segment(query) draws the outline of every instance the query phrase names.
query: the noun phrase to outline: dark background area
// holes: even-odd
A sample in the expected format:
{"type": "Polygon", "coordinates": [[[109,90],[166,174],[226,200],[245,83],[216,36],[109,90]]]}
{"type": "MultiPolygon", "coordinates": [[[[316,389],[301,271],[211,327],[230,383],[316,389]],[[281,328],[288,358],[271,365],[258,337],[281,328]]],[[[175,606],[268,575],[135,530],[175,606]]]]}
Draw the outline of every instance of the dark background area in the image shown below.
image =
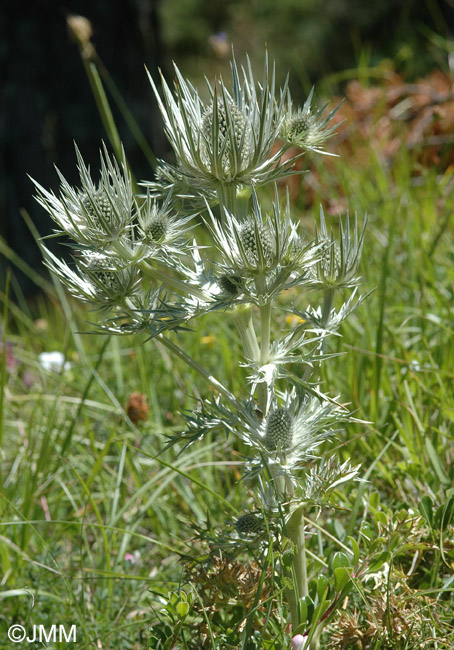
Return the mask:
{"type": "MultiPolygon", "coordinates": [[[[282,80],[290,67],[292,92],[300,102],[312,83],[342,70],[376,65],[384,58],[392,58],[395,67],[410,81],[438,66],[447,65],[447,53],[434,46],[435,35],[448,39],[453,19],[452,1],[378,0],[368,3],[358,0],[279,0],[209,2],[204,0],[44,0],[22,3],[12,0],[2,0],[0,11],[0,66],[2,82],[0,89],[0,235],[14,251],[35,268],[41,268],[41,255],[19,211],[26,210],[41,234],[48,234],[52,227],[50,220],[33,198],[34,190],[27,173],[46,187],[58,191],[58,181],[53,165],[57,165],[71,183],[78,184],[73,142],[77,143],[86,161],[97,170],[101,140],[106,137],[84,69],[77,44],[70,37],[66,23],[67,15],[79,14],[89,18],[93,28],[93,44],[156,155],[160,157],[168,155],[159,115],[145,74],[144,63],[153,74],[160,66],[168,77],[173,58],[185,74],[196,80],[226,70],[232,44],[239,59],[248,51],[254,65],[262,65],[265,41],[278,66],[278,79],[282,80]]],[[[152,170],[120,114],[113,108],[115,119],[130,163],[137,178],[152,178],[152,170]]],[[[35,290],[31,282],[17,273],[23,291],[28,295],[35,290]]],[[[0,258],[0,288],[3,284],[7,260],[0,258]]]]}

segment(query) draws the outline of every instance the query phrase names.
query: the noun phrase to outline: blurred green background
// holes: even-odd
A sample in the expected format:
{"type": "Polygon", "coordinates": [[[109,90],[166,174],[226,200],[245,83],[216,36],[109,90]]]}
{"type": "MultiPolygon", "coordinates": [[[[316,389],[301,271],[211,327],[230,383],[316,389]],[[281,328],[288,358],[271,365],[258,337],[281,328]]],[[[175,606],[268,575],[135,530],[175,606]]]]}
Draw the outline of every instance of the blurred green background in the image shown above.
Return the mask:
{"type": "MultiPolygon", "coordinates": [[[[265,42],[277,66],[278,79],[283,81],[289,69],[293,97],[301,102],[314,82],[324,94],[342,94],[344,82],[359,75],[374,77],[374,68],[385,59],[391,60],[393,68],[409,82],[436,68],[447,68],[450,31],[454,13],[452,0],[378,0],[368,3],[358,0],[233,0],[218,2],[203,0],[37,0],[24,12],[23,4],[10,0],[3,0],[0,15],[0,63],[2,71],[0,137],[0,234],[7,244],[31,265],[39,269],[41,256],[20,214],[21,208],[27,211],[42,235],[51,231],[49,219],[33,200],[33,189],[27,174],[38,180],[43,186],[58,189],[57,177],[52,166],[56,164],[70,182],[77,183],[73,142],[77,142],[85,158],[96,171],[100,141],[106,137],[88,82],[77,45],[70,36],[66,22],[69,15],[83,15],[90,20],[93,30],[92,42],[119,92],[134,116],[152,150],[161,158],[169,155],[160,120],[144,71],[144,63],[154,75],[159,67],[169,75],[172,58],[192,80],[202,80],[203,75],[228,74],[227,66],[232,46],[239,60],[247,51],[257,71],[262,64],[265,42]]],[[[114,116],[130,162],[137,178],[151,179],[152,171],[123,118],[113,106],[114,116]]],[[[23,276],[18,276],[26,294],[35,290],[23,276]]],[[[7,261],[0,258],[0,282],[4,277],[7,261]]]]}

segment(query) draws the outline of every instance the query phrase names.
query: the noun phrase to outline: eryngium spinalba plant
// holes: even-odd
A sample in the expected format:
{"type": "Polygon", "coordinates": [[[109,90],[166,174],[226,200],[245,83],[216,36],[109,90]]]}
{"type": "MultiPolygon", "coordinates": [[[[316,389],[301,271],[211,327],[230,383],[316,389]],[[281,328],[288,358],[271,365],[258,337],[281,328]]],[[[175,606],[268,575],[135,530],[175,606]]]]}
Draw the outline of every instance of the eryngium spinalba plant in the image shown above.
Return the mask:
{"type": "Polygon", "coordinates": [[[143,194],[135,193],[125,160],[115,160],[102,148],[100,177],[95,180],[76,149],[81,184],[74,189],[60,173],[61,189],[58,197],[35,182],[38,200],[56,223],[56,234],[70,236],[74,252],[71,265],[46,250],[45,263],[74,295],[102,312],[99,330],[114,334],[142,333],[155,338],[214,387],[214,397],[202,401],[194,412],[185,414],[187,429],[169,440],[182,450],[211,431],[226,431],[241,440],[246,459],[244,478],[256,482],[259,498],[252,511],[240,513],[230,532],[233,548],[256,541],[265,553],[270,544],[290,550],[291,561],[278,563],[274,569],[282,575],[288,612],[293,645],[318,647],[325,609],[311,622],[303,605],[308,595],[305,519],[308,505],[321,505],[326,494],[345,481],[357,478],[358,469],[347,462],[338,464],[317,454],[345,423],[354,420],[347,408],[321,386],[315,369],[330,356],[327,341],[362,300],[357,294],[359,264],[365,230],[347,216],[340,223],[338,237],[328,228],[322,211],[311,239],[292,215],[288,196],[279,197],[276,183],[294,172],[294,162],[308,150],[318,153],[332,132],[331,113],[312,109],[312,93],[302,108],[294,110],[287,85],[277,92],[274,73],[265,60],[263,79],[257,84],[249,64],[240,72],[233,59],[231,88],[220,81],[209,87],[207,103],[175,67],[176,80],[173,89],[162,78],[162,94],[151,81],[163,117],[165,131],[176,157],[173,165],[161,161],[153,182],[144,183],[143,194]],[[237,396],[184,351],[184,327],[195,326],[195,319],[215,310],[234,324],[243,348],[241,365],[247,369],[247,387],[237,396]],[[258,188],[274,183],[274,201],[270,209],[264,209],[258,188]],[[201,222],[211,239],[211,248],[199,245],[196,234],[201,222]],[[295,326],[285,329],[287,313],[296,313],[295,326]],[[308,296],[321,297],[318,305],[309,304],[308,296]]]}

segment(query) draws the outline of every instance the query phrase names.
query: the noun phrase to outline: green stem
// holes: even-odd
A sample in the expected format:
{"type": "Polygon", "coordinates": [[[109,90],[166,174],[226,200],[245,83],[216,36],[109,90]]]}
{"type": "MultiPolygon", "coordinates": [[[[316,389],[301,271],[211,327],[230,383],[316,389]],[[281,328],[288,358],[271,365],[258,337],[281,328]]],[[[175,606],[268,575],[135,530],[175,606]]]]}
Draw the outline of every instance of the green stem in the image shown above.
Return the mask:
{"type": "MultiPolygon", "coordinates": [[[[296,553],[294,559],[294,570],[296,586],[295,595],[291,598],[297,602],[299,598],[309,595],[308,585],[307,566],[305,539],[305,532],[304,517],[303,513],[304,505],[300,505],[292,514],[287,524],[286,531],[288,538],[292,541],[296,548],[296,553]]],[[[298,608],[290,602],[292,621],[294,629],[299,625],[299,619],[298,608]]]]}
{"type": "Polygon", "coordinates": [[[330,314],[332,309],[335,292],[335,288],[329,288],[324,291],[323,299],[322,316],[322,326],[325,328],[329,320],[330,314]]]}
{"type": "Polygon", "coordinates": [[[230,212],[234,214],[236,211],[236,185],[232,183],[219,183],[216,190],[219,204],[221,212],[221,219],[223,219],[223,212],[225,208],[230,212]]]}
{"type": "Polygon", "coordinates": [[[256,360],[260,359],[260,350],[252,320],[252,307],[239,305],[234,312],[234,318],[242,343],[244,353],[247,359],[256,360]]]}
{"type": "Polygon", "coordinates": [[[234,395],[215,378],[190,357],[178,346],[162,334],[158,334],[157,338],[161,344],[182,360],[190,367],[198,373],[201,377],[215,388],[234,408],[240,411],[241,407],[238,403],[234,395]]]}
{"type": "Polygon", "coordinates": [[[162,282],[168,288],[183,294],[189,294],[206,302],[206,296],[202,290],[188,283],[173,277],[164,271],[155,268],[145,261],[142,261],[136,264],[144,273],[158,282],[162,282]]]}
{"type": "MultiPolygon", "coordinates": [[[[260,364],[265,365],[269,362],[270,352],[271,313],[272,311],[272,302],[269,301],[259,307],[261,331],[260,364]]],[[[268,385],[266,381],[259,384],[257,388],[257,396],[260,408],[265,416],[268,410],[268,385]]],[[[266,295],[266,276],[257,276],[256,283],[257,293],[260,295],[266,295]]]]}

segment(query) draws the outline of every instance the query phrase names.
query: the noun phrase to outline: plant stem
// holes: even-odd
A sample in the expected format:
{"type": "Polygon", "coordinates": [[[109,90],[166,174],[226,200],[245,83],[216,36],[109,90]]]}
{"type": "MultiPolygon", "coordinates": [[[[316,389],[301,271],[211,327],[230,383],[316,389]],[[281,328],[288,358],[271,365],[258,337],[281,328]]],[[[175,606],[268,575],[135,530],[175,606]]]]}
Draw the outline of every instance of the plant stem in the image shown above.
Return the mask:
{"type": "Polygon", "coordinates": [[[321,322],[322,320],[322,326],[326,328],[327,322],[328,324],[330,314],[332,309],[335,292],[335,288],[330,288],[325,290],[323,296],[322,317],[321,322]]]}
{"type": "Polygon", "coordinates": [[[211,375],[188,355],[178,346],[162,334],[158,334],[157,338],[161,344],[162,344],[174,354],[184,361],[187,365],[193,369],[219,392],[236,409],[241,410],[241,407],[233,394],[219,382],[216,378],[211,375]]]}
{"type": "Polygon", "coordinates": [[[153,267],[145,261],[142,261],[136,264],[142,271],[150,277],[159,282],[161,282],[167,287],[183,294],[189,294],[206,302],[206,296],[201,289],[188,283],[173,277],[167,273],[153,267]]]}
{"type": "Polygon", "coordinates": [[[252,309],[248,306],[246,307],[241,305],[234,310],[234,318],[242,343],[245,356],[249,359],[254,360],[258,360],[260,357],[260,350],[252,320],[252,309]]]}
{"type": "Polygon", "coordinates": [[[222,221],[224,217],[224,209],[226,209],[230,212],[235,213],[236,211],[236,185],[232,184],[224,183],[219,183],[216,191],[220,208],[221,216],[222,221]]]}
{"type": "MultiPolygon", "coordinates": [[[[272,302],[269,301],[259,307],[261,331],[260,358],[260,364],[263,366],[269,362],[270,350],[270,338],[271,320],[272,302]]],[[[257,388],[257,396],[260,408],[265,416],[268,410],[268,395],[269,391],[267,382],[266,381],[259,384],[257,388]]],[[[259,295],[266,295],[266,276],[259,275],[256,280],[256,287],[259,295]]]]}
{"type": "Polygon", "coordinates": [[[299,598],[309,595],[308,586],[307,566],[305,540],[305,532],[304,517],[303,513],[304,505],[300,505],[291,515],[286,528],[286,534],[296,547],[296,552],[294,560],[294,568],[296,585],[295,594],[292,598],[290,603],[292,622],[294,629],[299,625],[299,620],[298,607],[291,603],[295,599],[297,604],[299,598]]]}

